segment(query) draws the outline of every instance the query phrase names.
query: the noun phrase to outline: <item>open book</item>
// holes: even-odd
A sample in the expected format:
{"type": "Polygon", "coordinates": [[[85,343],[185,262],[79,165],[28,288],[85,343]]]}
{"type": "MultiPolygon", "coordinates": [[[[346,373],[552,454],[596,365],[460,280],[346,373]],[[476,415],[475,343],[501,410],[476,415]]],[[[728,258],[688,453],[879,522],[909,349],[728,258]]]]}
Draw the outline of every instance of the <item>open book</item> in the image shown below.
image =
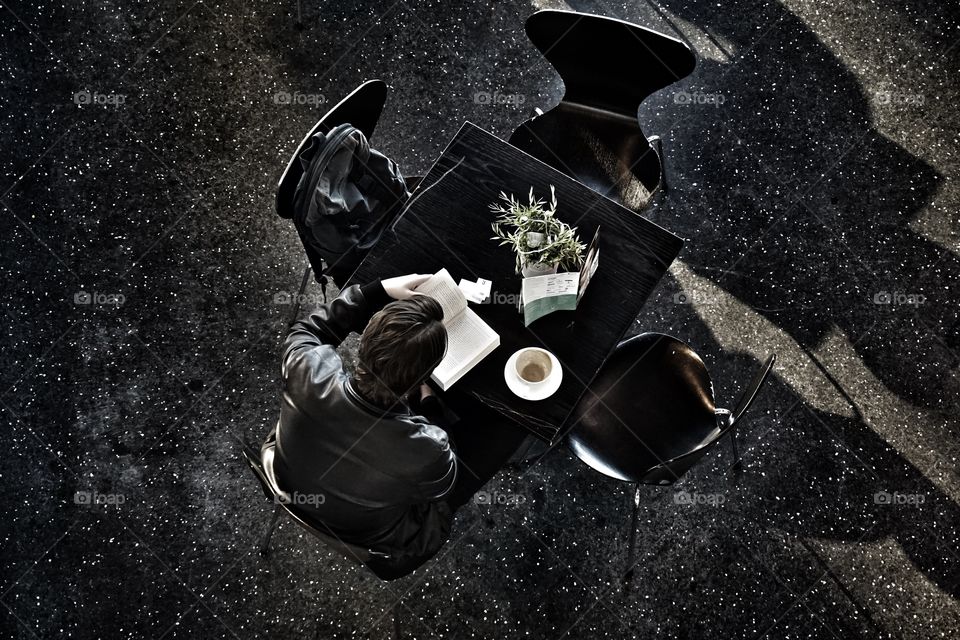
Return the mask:
{"type": "Polygon", "coordinates": [[[500,345],[500,336],[472,310],[468,307],[466,298],[447,270],[443,268],[415,290],[433,298],[439,302],[443,310],[444,316],[443,323],[447,330],[448,344],[446,355],[434,371],[431,378],[441,389],[445,391],[490,353],[500,345]]]}
{"type": "Polygon", "coordinates": [[[597,269],[599,262],[599,227],[589,246],[580,272],[564,272],[526,278],[522,280],[521,299],[525,326],[529,326],[532,322],[550,313],[560,310],[575,310],[597,269]]]}

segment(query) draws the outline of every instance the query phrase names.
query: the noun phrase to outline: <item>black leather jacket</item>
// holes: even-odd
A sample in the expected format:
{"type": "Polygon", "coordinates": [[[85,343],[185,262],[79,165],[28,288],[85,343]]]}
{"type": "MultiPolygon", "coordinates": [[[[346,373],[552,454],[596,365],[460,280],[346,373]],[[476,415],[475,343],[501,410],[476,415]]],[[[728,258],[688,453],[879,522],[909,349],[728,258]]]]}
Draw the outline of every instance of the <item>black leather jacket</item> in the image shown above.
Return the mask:
{"type": "Polygon", "coordinates": [[[335,349],[352,332],[362,332],[372,315],[390,301],[379,281],[361,287],[353,285],[309,317],[294,323],[285,343],[282,363],[283,395],[279,422],[275,430],[276,449],[274,468],[280,488],[292,494],[297,506],[310,516],[319,519],[346,542],[403,557],[431,557],[448,537],[453,512],[443,499],[456,480],[457,464],[446,431],[399,405],[388,411],[373,405],[356,393],[335,349]]]}

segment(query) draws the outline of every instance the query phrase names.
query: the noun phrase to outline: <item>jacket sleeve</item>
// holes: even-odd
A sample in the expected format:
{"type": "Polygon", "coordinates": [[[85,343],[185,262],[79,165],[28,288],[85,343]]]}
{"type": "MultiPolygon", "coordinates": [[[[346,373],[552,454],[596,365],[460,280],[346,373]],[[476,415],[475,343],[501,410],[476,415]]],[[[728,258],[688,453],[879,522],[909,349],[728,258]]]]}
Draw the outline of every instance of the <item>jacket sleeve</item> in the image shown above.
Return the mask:
{"type": "Polygon", "coordinates": [[[427,437],[435,441],[437,448],[436,455],[431,462],[423,469],[419,485],[419,491],[423,500],[432,502],[440,500],[448,494],[455,484],[458,472],[458,466],[455,452],[445,431],[433,425],[426,425],[421,431],[420,437],[427,437]]]}
{"type": "Polygon", "coordinates": [[[361,333],[372,316],[391,300],[379,280],[363,286],[353,285],[343,290],[338,297],[329,303],[323,305],[309,317],[301,319],[293,323],[284,344],[282,363],[282,375],[285,380],[290,370],[301,356],[317,347],[328,346],[334,349],[340,345],[351,332],[361,333]]]}

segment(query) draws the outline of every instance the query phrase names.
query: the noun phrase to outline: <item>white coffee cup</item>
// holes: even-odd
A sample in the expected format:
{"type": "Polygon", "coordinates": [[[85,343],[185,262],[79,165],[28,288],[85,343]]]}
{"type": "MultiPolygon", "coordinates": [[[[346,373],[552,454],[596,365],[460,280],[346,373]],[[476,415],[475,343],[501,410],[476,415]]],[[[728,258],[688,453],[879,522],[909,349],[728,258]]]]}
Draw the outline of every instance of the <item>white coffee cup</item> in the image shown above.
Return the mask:
{"type": "Polygon", "coordinates": [[[516,376],[524,383],[529,386],[539,386],[549,379],[553,369],[553,359],[548,351],[535,347],[529,347],[519,351],[515,362],[516,376]]]}

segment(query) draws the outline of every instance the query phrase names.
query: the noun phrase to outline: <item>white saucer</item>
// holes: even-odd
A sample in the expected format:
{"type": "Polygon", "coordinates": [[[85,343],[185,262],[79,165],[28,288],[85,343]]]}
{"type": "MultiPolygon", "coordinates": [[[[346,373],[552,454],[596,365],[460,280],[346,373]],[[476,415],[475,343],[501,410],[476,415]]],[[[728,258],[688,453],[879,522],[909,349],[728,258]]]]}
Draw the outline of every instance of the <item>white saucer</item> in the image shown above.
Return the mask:
{"type": "Polygon", "coordinates": [[[522,348],[510,356],[505,366],[504,375],[507,386],[514,394],[523,399],[534,401],[543,400],[554,394],[560,387],[563,376],[563,371],[559,360],[551,353],[549,354],[552,362],[551,376],[542,382],[535,385],[531,385],[520,378],[516,372],[516,360],[522,348]]]}

